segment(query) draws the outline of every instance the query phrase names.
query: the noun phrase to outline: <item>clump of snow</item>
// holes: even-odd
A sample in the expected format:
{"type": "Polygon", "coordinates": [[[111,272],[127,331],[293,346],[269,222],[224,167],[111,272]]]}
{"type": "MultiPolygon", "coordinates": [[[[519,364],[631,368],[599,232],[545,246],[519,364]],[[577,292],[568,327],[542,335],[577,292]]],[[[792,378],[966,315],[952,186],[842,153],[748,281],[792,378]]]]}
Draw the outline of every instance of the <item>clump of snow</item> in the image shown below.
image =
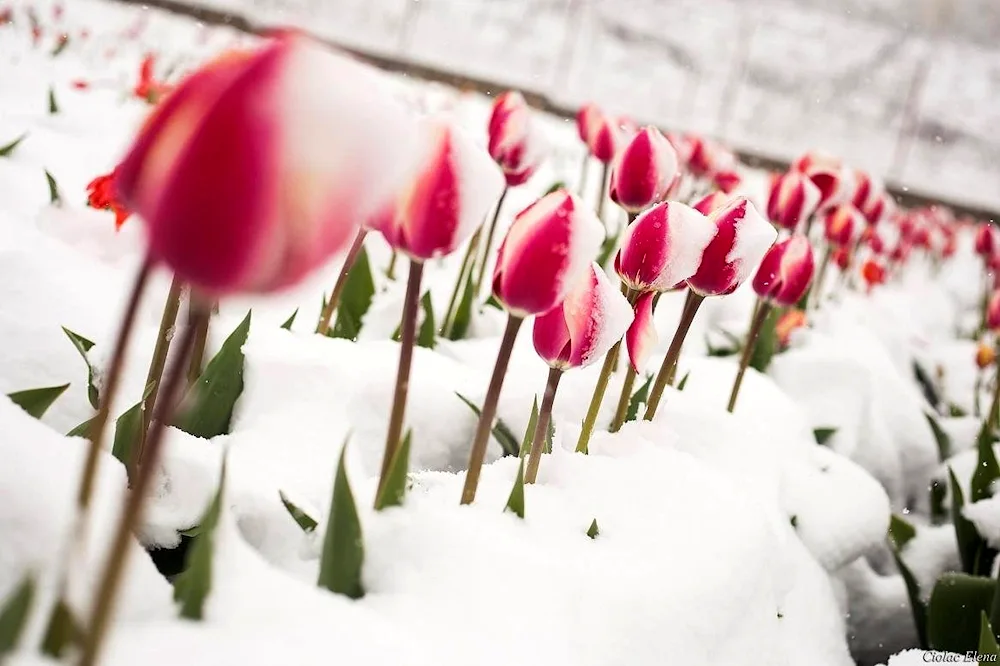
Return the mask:
{"type": "Polygon", "coordinates": [[[993,548],[1000,548],[1000,494],[966,505],[963,510],[964,516],[975,525],[978,532],[993,548]]]}

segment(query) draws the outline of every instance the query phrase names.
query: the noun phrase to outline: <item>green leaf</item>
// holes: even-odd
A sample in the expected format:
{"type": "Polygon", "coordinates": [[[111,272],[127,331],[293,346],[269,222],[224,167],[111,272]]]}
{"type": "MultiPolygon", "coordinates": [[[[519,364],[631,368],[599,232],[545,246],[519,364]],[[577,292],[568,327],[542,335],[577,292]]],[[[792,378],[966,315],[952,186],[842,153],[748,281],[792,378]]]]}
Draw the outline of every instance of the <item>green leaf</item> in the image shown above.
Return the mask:
{"type": "Polygon", "coordinates": [[[50,86],[48,90],[48,110],[49,114],[57,114],[60,110],[55,97],[54,89],[50,86]]]}
{"type": "Polygon", "coordinates": [[[945,505],[945,501],[947,493],[947,484],[943,483],[937,478],[931,480],[929,492],[930,494],[930,513],[933,525],[940,525],[948,521],[948,510],[945,505]]]}
{"type": "Polygon", "coordinates": [[[60,204],[62,200],[56,180],[48,170],[44,170],[49,192],[50,200],[50,204],[53,205],[60,204]]]}
{"type": "Polygon", "coordinates": [[[992,442],[992,428],[988,418],[986,418],[977,438],[977,463],[970,482],[970,502],[974,503],[992,496],[992,484],[1000,475],[1000,466],[995,455],[992,442]]]}
{"type": "Polygon", "coordinates": [[[79,622],[74,618],[72,612],[64,599],[60,597],[53,610],[43,639],[42,652],[47,655],[57,659],[62,657],[67,647],[71,645],[79,645],[84,637],[84,633],[79,622]]]}
{"type": "Polygon", "coordinates": [[[818,428],[813,430],[814,436],[818,445],[826,445],[827,441],[837,432],[837,428],[818,428]]]}
{"type": "Polygon", "coordinates": [[[520,458],[517,475],[506,505],[505,510],[513,513],[518,517],[523,519],[525,514],[524,465],[524,458],[520,458]]]}
{"type": "Polygon", "coordinates": [[[966,411],[959,406],[953,403],[949,403],[948,408],[949,417],[958,418],[964,417],[968,415],[966,411]]]}
{"type": "Polygon", "coordinates": [[[519,457],[524,458],[529,452],[533,437],[534,431],[537,425],[537,420],[539,415],[537,395],[533,397],[533,403],[527,426],[519,448],[519,457]]]}
{"type": "Polygon", "coordinates": [[[690,371],[688,371],[682,378],[678,384],[677,389],[679,391],[683,391],[685,387],[690,376],[690,371]]]}
{"type": "Polygon", "coordinates": [[[29,133],[25,132],[12,141],[0,147],[0,157],[9,157],[28,135],[29,133]]]}
{"type": "Polygon", "coordinates": [[[897,551],[901,551],[910,540],[916,536],[916,530],[909,522],[894,513],[891,518],[888,534],[889,534],[890,542],[897,551]]]}
{"type": "Polygon", "coordinates": [[[401,506],[405,497],[411,443],[412,431],[408,429],[393,458],[381,492],[376,499],[374,508],[379,511],[389,507],[401,506]]]}
{"type": "Polygon", "coordinates": [[[365,594],[361,583],[361,575],[364,558],[363,535],[354,497],[349,484],[344,463],[346,447],[346,442],[341,454],[337,469],[331,503],[331,507],[320,562],[318,585],[336,593],[343,594],[353,599],[361,598],[365,594]]]}
{"type": "Polygon", "coordinates": [[[89,438],[90,429],[96,418],[96,416],[76,426],[65,435],[68,437],[80,437],[89,438]]]}
{"type": "Polygon", "coordinates": [[[244,356],[242,348],[246,342],[251,322],[251,311],[224,342],[220,350],[208,364],[200,377],[189,389],[173,425],[193,436],[207,439],[228,433],[234,405],[242,393],[243,387],[244,356]]]}
{"type": "Polygon", "coordinates": [[[781,308],[771,308],[762,325],[759,333],[748,365],[762,373],[766,372],[778,348],[776,325],[781,313],[781,308]]]}
{"type": "Polygon", "coordinates": [[[932,407],[936,409],[940,405],[941,400],[935,383],[920,364],[914,359],[912,366],[914,376],[920,386],[925,397],[932,407]]]}
{"type": "Polygon", "coordinates": [[[99,394],[98,389],[95,383],[95,370],[89,359],[87,354],[94,346],[93,342],[62,326],[62,329],[76,349],[86,364],[88,371],[88,400],[94,409],[99,409],[99,394]]]}
{"type": "Polygon", "coordinates": [[[225,490],[227,462],[225,456],[222,463],[219,484],[216,492],[199,523],[201,530],[194,538],[187,552],[185,569],[174,581],[174,600],[180,602],[180,616],[190,620],[202,620],[205,601],[211,592],[213,576],[213,554],[215,549],[216,533],[220,518],[225,490]]]}
{"type": "Polygon", "coordinates": [[[367,313],[375,293],[375,287],[368,255],[366,249],[362,247],[354,264],[349,271],[337,308],[335,322],[328,335],[333,338],[356,339],[361,329],[363,316],[367,313]]]}
{"type": "Polygon", "coordinates": [[[199,535],[203,530],[202,525],[195,525],[187,529],[178,531],[178,534],[181,536],[193,539],[199,535]]]}
{"type": "Polygon", "coordinates": [[[948,469],[952,496],[951,516],[955,531],[958,548],[963,571],[970,574],[975,574],[981,566],[981,561],[988,548],[985,542],[979,534],[974,524],[963,515],[963,510],[965,503],[964,495],[961,487],[951,468],[948,469]]]}
{"type": "Polygon", "coordinates": [[[416,345],[419,347],[434,349],[436,342],[436,331],[435,318],[430,293],[429,291],[424,294],[420,301],[423,312],[423,320],[417,335],[416,345]]]}
{"type": "MultiPolygon", "coordinates": [[[[492,433],[504,451],[503,456],[515,456],[519,454],[519,445],[517,440],[508,426],[501,419],[497,418],[492,428],[492,433]]],[[[481,416],[481,409],[462,394],[454,392],[477,416],[481,416]]]]}
{"type": "Polygon", "coordinates": [[[279,490],[279,495],[281,502],[292,518],[305,533],[310,533],[314,531],[318,524],[316,520],[311,517],[300,508],[288,499],[284,492],[279,490]]]}
{"type": "MultiPolygon", "coordinates": [[[[648,396],[653,377],[649,375],[644,383],[630,398],[624,421],[629,422],[635,421],[638,417],[639,408],[648,401],[648,396]]],[[[682,380],[679,389],[682,390],[683,385],[686,381],[688,376],[687,373],[682,380]]]]}
{"type": "Polygon", "coordinates": [[[736,355],[740,351],[738,347],[717,347],[712,345],[710,336],[707,333],[704,337],[708,357],[727,357],[736,355]]]}
{"type": "Polygon", "coordinates": [[[112,455],[128,468],[130,468],[136,444],[145,435],[141,431],[143,424],[144,405],[156,385],[156,380],[152,380],[146,387],[140,401],[120,415],[116,421],[116,425],[112,451],[112,455]]]}
{"type": "Polygon", "coordinates": [[[944,430],[940,425],[939,420],[929,413],[924,413],[925,417],[933,433],[939,454],[939,461],[943,461],[950,457],[952,448],[950,436],[944,430]]]}
{"type": "Polygon", "coordinates": [[[502,305],[496,297],[495,294],[491,294],[491,295],[484,305],[503,311],[504,309],[502,305]]]}
{"type": "Polygon", "coordinates": [[[65,385],[25,390],[8,394],[8,398],[23,409],[30,415],[39,420],[55,401],[71,384],[63,384],[65,385]]]}
{"type": "Polygon", "coordinates": [[[549,194],[558,190],[567,187],[563,181],[556,181],[549,187],[545,194],[549,194]]]}
{"type": "Polygon", "coordinates": [[[915,577],[900,556],[898,550],[893,550],[892,555],[905,584],[920,646],[924,649],[928,648],[927,627],[927,605],[921,600],[919,585],[915,577]]]}
{"type": "Polygon", "coordinates": [[[555,431],[554,421],[550,416],[547,426],[544,442],[543,453],[548,454],[552,454],[555,431]]]}
{"type": "MultiPolygon", "coordinates": [[[[985,612],[981,612],[981,616],[980,632],[977,651],[979,655],[1000,655],[1000,648],[988,617],[985,612]]],[[[980,664],[989,663],[997,660],[990,660],[990,662],[985,661],[981,661],[980,664]]]]}
{"type": "Polygon", "coordinates": [[[0,656],[11,653],[16,648],[27,622],[35,591],[35,581],[27,575],[10,596],[5,599],[0,607],[0,656]]]}
{"type": "Polygon", "coordinates": [[[598,524],[595,517],[590,525],[586,533],[589,538],[594,539],[600,534],[598,524]]]}
{"type": "Polygon", "coordinates": [[[459,340],[464,339],[467,334],[472,318],[473,305],[475,298],[474,271],[470,270],[457,308],[455,314],[451,329],[448,337],[452,340],[459,340]]]}
{"type": "Polygon", "coordinates": [[[297,308],[291,315],[281,326],[281,328],[290,331],[298,313],[299,309],[297,308]]]}
{"type": "Polygon", "coordinates": [[[927,634],[929,649],[947,651],[963,654],[978,647],[981,620],[981,613],[989,611],[994,597],[995,581],[989,578],[973,576],[961,573],[948,572],[942,575],[936,583],[929,600],[927,618],[927,634]]]}

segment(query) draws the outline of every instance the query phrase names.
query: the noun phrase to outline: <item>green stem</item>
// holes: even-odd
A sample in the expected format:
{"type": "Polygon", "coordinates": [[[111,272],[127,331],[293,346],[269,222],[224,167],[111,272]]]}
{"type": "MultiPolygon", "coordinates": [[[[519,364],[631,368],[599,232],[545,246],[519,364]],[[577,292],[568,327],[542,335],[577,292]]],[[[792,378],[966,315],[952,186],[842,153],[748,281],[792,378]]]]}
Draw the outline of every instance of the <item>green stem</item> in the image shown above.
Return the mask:
{"type": "Polygon", "coordinates": [[[693,291],[689,291],[688,297],[679,323],[666,355],[652,387],[643,420],[651,421],[654,417],[665,388],[668,384],[672,385],[676,367],[684,341],[696,314],[705,297],[697,294],[693,291]]]}
{"type": "Polygon", "coordinates": [[[973,416],[977,418],[981,418],[980,392],[982,387],[983,377],[983,373],[981,369],[977,373],[974,385],[973,416]]]}
{"type": "MultiPolygon", "coordinates": [[[[620,394],[614,418],[610,428],[610,432],[617,432],[624,423],[631,398],[637,373],[632,366],[631,362],[627,362],[627,367],[626,374],[620,394]]],[[[640,294],[623,285],[623,293],[628,299],[630,304],[634,308],[636,300],[640,294]]],[[[630,220],[633,218],[630,213],[630,220]]]]}
{"type": "Polygon", "coordinates": [[[610,171],[610,161],[603,164],[601,180],[599,191],[599,196],[596,208],[596,214],[599,220],[604,225],[603,214],[605,205],[605,201],[607,197],[608,180],[610,171]]]}
{"type": "Polygon", "coordinates": [[[771,305],[765,301],[759,299],[753,315],[741,357],[739,367],[729,399],[727,409],[731,414],[734,410],[743,379],[758,338],[761,328],[771,309],[771,305]]]}
{"type": "Polygon", "coordinates": [[[563,371],[557,368],[550,368],[542,403],[538,414],[524,479],[525,483],[531,484],[535,483],[549,425],[555,396],[563,371]]]}
{"type": "MultiPolygon", "coordinates": [[[[366,229],[360,228],[345,258],[330,297],[321,313],[315,332],[322,335],[327,335],[331,324],[332,315],[338,305],[347,281],[348,276],[355,263],[362,248],[367,233],[366,229]]],[[[392,260],[395,261],[395,253],[392,260]]]]}
{"type": "Polygon", "coordinates": [[[584,420],[575,451],[579,453],[589,454],[589,442],[593,434],[597,419],[611,375],[616,365],[621,346],[620,339],[609,351],[606,357],[596,384],[588,410],[584,420]]]}
{"type": "Polygon", "coordinates": [[[391,255],[390,261],[386,270],[386,277],[390,280],[395,280],[395,267],[397,262],[398,254],[397,250],[393,248],[391,255]]]}
{"type": "Polygon", "coordinates": [[[393,459],[399,446],[402,434],[416,332],[416,322],[420,296],[420,287],[424,263],[411,258],[402,318],[401,346],[393,401],[379,480],[375,497],[380,497],[393,459]]]}
{"type": "Polygon", "coordinates": [[[500,394],[515,340],[523,319],[510,315],[507,322],[491,379],[481,411],[470,453],[470,458],[462,493],[461,504],[469,504],[474,501],[492,427],[500,394]]]}
{"type": "Polygon", "coordinates": [[[473,259],[477,250],[482,231],[482,226],[480,226],[470,240],[461,264],[460,270],[442,322],[442,327],[440,331],[441,337],[448,338],[454,325],[454,318],[457,314],[456,307],[460,294],[464,292],[464,287],[473,268],[473,259]]]}
{"type": "Polygon", "coordinates": [[[806,312],[817,307],[820,299],[832,253],[832,247],[828,247],[825,253],[818,272],[815,279],[806,294],[805,299],[805,308],[803,308],[806,312]]]}
{"type": "Polygon", "coordinates": [[[978,339],[988,329],[986,324],[990,290],[990,276],[988,264],[984,261],[982,298],[980,305],[980,323],[973,339],[978,339]]]}
{"type": "Polygon", "coordinates": [[[482,285],[489,260],[490,253],[501,209],[509,189],[509,187],[505,186],[496,205],[491,223],[490,223],[482,256],[479,272],[475,282],[473,294],[478,296],[480,294],[482,285]]]}

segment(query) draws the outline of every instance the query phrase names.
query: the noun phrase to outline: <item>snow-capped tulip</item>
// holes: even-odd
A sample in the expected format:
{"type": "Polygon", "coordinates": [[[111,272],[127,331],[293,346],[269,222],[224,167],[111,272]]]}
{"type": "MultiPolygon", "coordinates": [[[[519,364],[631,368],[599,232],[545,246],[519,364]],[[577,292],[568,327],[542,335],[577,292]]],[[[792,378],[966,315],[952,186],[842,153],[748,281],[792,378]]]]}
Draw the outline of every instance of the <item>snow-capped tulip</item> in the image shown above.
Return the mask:
{"type": "Polygon", "coordinates": [[[147,225],[149,258],[167,264],[181,279],[215,295],[236,291],[271,291],[291,285],[328,260],[353,236],[357,224],[381,208],[399,185],[404,171],[397,165],[409,162],[410,123],[373,70],[299,36],[285,35],[253,51],[229,53],[195,71],[153,110],[118,170],[115,181],[122,202],[141,216],[147,225]]]}
{"type": "Polygon", "coordinates": [[[771,222],[783,228],[793,231],[814,212],[820,201],[820,190],[809,178],[796,171],[789,171],[772,181],[767,204],[767,215],[771,222]]]}
{"type": "Polygon", "coordinates": [[[586,271],[597,254],[604,238],[604,228],[591,210],[566,190],[560,189],[544,196],[518,214],[512,223],[499,249],[493,280],[493,291],[499,301],[512,316],[523,317],[545,313],[558,305],[586,271]]]}
{"type": "Polygon", "coordinates": [[[449,254],[469,237],[502,193],[504,181],[500,171],[484,152],[449,123],[440,119],[422,119],[417,136],[423,145],[416,171],[391,205],[368,221],[369,227],[382,233],[389,245],[416,260],[426,260],[449,254]]]}
{"type": "Polygon", "coordinates": [[[881,188],[878,183],[874,181],[870,174],[861,170],[853,170],[853,177],[854,189],[851,203],[859,210],[864,211],[868,205],[874,202],[881,194],[881,188]]]}
{"type": "Polygon", "coordinates": [[[988,259],[998,254],[998,237],[997,230],[994,225],[988,222],[984,222],[977,225],[974,246],[976,254],[985,259],[988,259]]]}
{"type": "Polygon", "coordinates": [[[646,127],[641,130],[618,152],[612,168],[610,184],[610,198],[628,212],[637,213],[664,199],[668,190],[679,173],[678,157],[672,146],[657,128],[646,127]]]}
{"type": "Polygon", "coordinates": [[[795,235],[771,247],[765,255],[752,282],[753,290],[763,299],[781,306],[789,306],[798,302],[806,292],[813,277],[815,266],[812,248],[807,238],[801,235],[795,235]]]}
{"type": "Polygon", "coordinates": [[[715,236],[716,227],[706,216],[683,204],[676,202],[664,202],[639,215],[633,223],[626,228],[620,249],[615,259],[615,269],[622,280],[628,287],[637,292],[656,291],[668,291],[694,274],[701,262],[702,253],[715,236]]]}
{"type": "Polygon", "coordinates": [[[655,292],[645,292],[639,296],[635,303],[634,310],[634,318],[625,335],[627,349],[632,368],[638,374],[642,373],[650,355],[657,344],[658,338],[653,319],[653,303],[655,296],[655,292]]]}
{"type": "Polygon", "coordinates": [[[585,367],[603,356],[624,335],[632,320],[632,309],[628,301],[610,280],[598,264],[592,263],[590,268],[570,291],[561,304],[534,320],[533,341],[536,352],[551,367],[563,370],[576,367],[585,367]]]}
{"type": "Polygon", "coordinates": [[[855,235],[861,231],[863,218],[858,210],[851,204],[842,204],[826,212],[824,220],[824,231],[826,240],[832,244],[841,247],[850,245],[855,235]]]}
{"type": "Polygon", "coordinates": [[[996,360],[996,352],[994,348],[984,342],[980,342],[977,347],[975,358],[977,367],[982,370],[992,366],[996,360]]]}
{"type": "Polygon", "coordinates": [[[1000,290],[996,290],[990,297],[987,308],[986,327],[994,332],[1000,332],[1000,290]]]}
{"type": "Polygon", "coordinates": [[[774,241],[777,234],[773,227],[761,217],[752,204],[745,197],[737,197],[724,207],[715,211],[708,218],[715,228],[714,236],[705,249],[698,269],[687,281],[691,289],[700,296],[713,296],[731,294],[750,276],[774,241]]]}
{"type": "Polygon", "coordinates": [[[706,216],[718,209],[729,203],[734,198],[721,191],[713,191],[703,197],[692,205],[693,208],[706,216]]]}
{"type": "Polygon", "coordinates": [[[531,112],[521,93],[514,91],[508,91],[498,96],[494,103],[488,125],[488,147],[490,155],[502,169],[508,185],[515,186],[525,183],[536,170],[540,162],[538,139],[531,126],[531,112]]]}

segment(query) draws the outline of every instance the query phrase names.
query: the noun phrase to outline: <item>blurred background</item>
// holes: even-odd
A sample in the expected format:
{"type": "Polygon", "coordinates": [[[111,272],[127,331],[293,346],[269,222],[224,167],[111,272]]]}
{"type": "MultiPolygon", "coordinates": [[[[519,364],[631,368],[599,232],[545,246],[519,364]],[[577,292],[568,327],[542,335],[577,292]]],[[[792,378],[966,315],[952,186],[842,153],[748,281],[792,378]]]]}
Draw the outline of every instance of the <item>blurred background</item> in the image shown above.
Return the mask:
{"type": "Polygon", "coordinates": [[[428,66],[544,95],[557,105],[574,107],[591,100],[611,111],[671,129],[696,130],[725,141],[741,151],[786,161],[809,149],[825,149],[901,188],[1000,211],[1000,45],[1000,2],[996,0],[197,0],[196,4],[232,11],[256,23],[297,25],[340,44],[369,53],[428,66]]]}

